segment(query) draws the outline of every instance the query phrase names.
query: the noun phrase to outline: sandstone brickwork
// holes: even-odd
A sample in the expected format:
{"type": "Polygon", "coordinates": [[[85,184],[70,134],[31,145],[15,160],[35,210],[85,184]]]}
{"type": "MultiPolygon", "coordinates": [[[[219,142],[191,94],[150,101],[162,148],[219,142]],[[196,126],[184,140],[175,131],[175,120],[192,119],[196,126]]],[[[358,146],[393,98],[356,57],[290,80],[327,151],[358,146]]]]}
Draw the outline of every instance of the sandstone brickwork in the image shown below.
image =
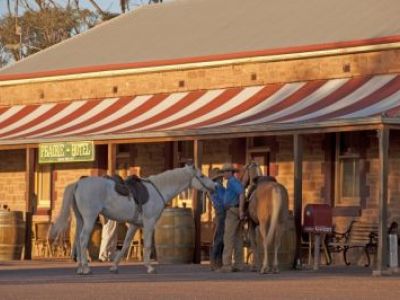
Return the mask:
{"type": "Polygon", "coordinates": [[[194,69],[144,73],[140,74],[91,79],[82,79],[28,84],[9,86],[0,86],[0,105],[7,105],[58,102],[109,97],[128,96],[161,93],[169,93],[177,91],[188,91],[202,89],[210,89],[278,83],[323,79],[350,77],[369,74],[400,73],[400,50],[382,51],[310,58],[268,62],[259,62],[194,69]],[[345,69],[349,66],[349,70],[345,69]]]}

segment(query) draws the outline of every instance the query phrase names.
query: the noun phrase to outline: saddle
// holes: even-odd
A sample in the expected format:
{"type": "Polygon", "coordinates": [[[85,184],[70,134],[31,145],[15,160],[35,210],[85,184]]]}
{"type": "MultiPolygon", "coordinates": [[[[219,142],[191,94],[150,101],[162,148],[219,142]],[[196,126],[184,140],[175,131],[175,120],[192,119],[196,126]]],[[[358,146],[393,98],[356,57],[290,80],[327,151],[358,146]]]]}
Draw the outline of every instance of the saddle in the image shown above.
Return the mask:
{"type": "Polygon", "coordinates": [[[117,175],[111,176],[106,175],[104,177],[115,182],[115,191],[120,195],[127,197],[131,195],[138,206],[140,212],[143,205],[148,202],[149,198],[149,193],[146,187],[143,183],[143,180],[136,175],[130,176],[124,181],[121,176],[117,175]]]}
{"type": "Polygon", "coordinates": [[[149,201],[149,194],[148,190],[144,184],[142,179],[135,175],[131,175],[133,176],[129,176],[125,181],[125,184],[132,195],[136,203],[140,208],[149,201]]]}
{"type": "Polygon", "coordinates": [[[253,179],[253,183],[256,185],[261,184],[259,183],[272,182],[277,182],[276,178],[272,176],[264,175],[266,176],[257,176],[253,179]]]}
{"type": "Polygon", "coordinates": [[[247,195],[247,200],[250,201],[250,199],[253,193],[256,189],[259,184],[269,182],[277,182],[276,178],[272,176],[258,176],[254,178],[250,186],[249,187],[247,195]]]}

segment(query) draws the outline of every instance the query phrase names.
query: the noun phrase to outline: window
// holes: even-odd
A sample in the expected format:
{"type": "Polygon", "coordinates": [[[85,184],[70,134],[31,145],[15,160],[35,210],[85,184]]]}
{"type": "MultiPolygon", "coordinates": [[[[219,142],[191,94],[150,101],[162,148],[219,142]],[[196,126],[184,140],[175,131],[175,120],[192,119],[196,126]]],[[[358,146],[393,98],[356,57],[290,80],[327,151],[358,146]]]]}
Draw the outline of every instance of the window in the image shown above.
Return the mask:
{"type": "Polygon", "coordinates": [[[35,185],[35,194],[37,195],[36,206],[36,210],[47,210],[51,209],[51,204],[52,182],[52,164],[38,164],[37,167],[35,185]]]}
{"type": "Polygon", "coordinates": [[[342,201],[347,199],[349,201],[356,200],[360,195],[359,191],[360,189],[360,177],[359,172],[360,168],[359,157],[340,157],[339,161],[340,171],[340,185],[339,194],[342,201]]]}
{"type": "Polygon", "coordinates": [[[358,143],[359,137],[356,133],[344,133],[342,134],[337,134],[336,143],[336,191],[335,204],[339,206],[360,206],[361,204],[360,194],[361,162],[358,143]]]}

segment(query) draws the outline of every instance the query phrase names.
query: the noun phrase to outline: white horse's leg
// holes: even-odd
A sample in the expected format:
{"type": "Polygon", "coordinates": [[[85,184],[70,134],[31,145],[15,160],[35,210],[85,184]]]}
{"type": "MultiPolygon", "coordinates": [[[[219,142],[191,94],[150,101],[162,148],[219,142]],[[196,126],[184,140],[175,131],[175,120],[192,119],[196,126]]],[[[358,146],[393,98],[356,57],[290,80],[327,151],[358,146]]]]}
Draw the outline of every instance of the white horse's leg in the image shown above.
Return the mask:
{"type": "Polygon", "coordinates": [[[73,206],[73,210],[75,215],[76,225],[74,240],[74,243],[72,247],[72,251],[71,255],[72,257],[76,256],[76,261],[78,264],[77,274],[82,274],[83,272],[82,268],[81,255],[80,239],[80,235],[82,231],[83,224],[83,220],[81,215],[77,208],[76,204],[74,202],[73,206]]]}
{"type": "Polygon", "coordinates": [[[148,220],[144,220],[143,234],[144,242],[143,240],[144,246],[144,265],[145,265],[147,269],[147,273],[151,274],[156,272],[154,267],[151,266],[150,257],[152,249],[153,239],[153,235],[155,223],[155,219],[152,219],[148,220]]]}
{"type": "Polygon", "coordinates": [[[126,253],[126,252],[130,246],[132,239],[134,236],[138,227],[137,226],[133,224],[129,224],[129,225],[124,242],[123,246],[121,250],[115,257],[113,261],[113,264],[110,269],[110,272],[117,273],[118,271],[118,265],[121,259],[126,253]]]}
{"type": "Polygon", "coordinates": [[[84,223],[80,236],[80,248],[82,272],[81,274],[86,275],[90,274],[91,273],[90,269],[88,265],[88,252],[87,254],[88,243],[94,226],[96,219],[97,218],[92,216],[85,219],[84,218],[84,223]]]}

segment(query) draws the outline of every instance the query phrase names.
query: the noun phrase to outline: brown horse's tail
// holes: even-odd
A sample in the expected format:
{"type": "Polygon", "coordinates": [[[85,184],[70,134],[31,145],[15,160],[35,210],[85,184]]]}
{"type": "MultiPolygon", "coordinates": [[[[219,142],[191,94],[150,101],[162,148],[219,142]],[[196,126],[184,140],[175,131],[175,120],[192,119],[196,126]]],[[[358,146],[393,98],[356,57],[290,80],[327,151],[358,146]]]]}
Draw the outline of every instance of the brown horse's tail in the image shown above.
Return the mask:
{"type": "Polygon", "coordinates": [[[266,237],[267,245],[271,244],[275,236],[276,231],[278,226],[281,221],[287,219],[287,209],[285,209],[286,204],[288,196],[287,197],[287,192],[285,188],[279,184],[275,184],[274,189],[272,200],[272,210],[270,224],[268,232],[266,237]]]}

